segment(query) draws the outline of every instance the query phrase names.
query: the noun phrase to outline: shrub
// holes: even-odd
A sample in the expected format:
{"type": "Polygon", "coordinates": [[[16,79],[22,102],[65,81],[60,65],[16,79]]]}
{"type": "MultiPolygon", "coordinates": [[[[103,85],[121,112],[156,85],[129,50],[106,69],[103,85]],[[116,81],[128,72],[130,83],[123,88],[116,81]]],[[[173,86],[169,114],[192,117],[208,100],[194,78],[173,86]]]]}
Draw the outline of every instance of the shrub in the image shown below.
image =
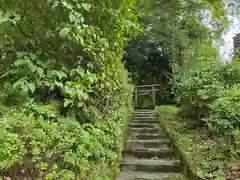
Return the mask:
{"type": "Polygon", "coordinates": [[[161,105],[163,106],[158,106],[156,109],[156,114],[162,119],[170,120],[168,119],[174,119],[179,112],[180,112],[180,108],[176,107],[177,106],[165,105],[161,105]]]}
{"type": "Polygon", "coordinates": [[[52,179],[59,175],[63,179],[69,179],[74,174],[80,174],[88,179],[107,178],[115,165],[118,154],[118,142],[122,137],[124,121],[131,111],[132,87],[129,82],[128,74],[122,62],[124,47],[128,41],[141,32],[141,28],[138,19],[141,10],[136,11],[136,0],[126,1],[120,0],[116,3],[100,2],[96,0],[92,1],[59,0],[53,1],[44,0],[38,3],[34,0],[23,1],[10,0],[1,2],[0,15],[0,34],[4,34],[4,38],[0,38],[0,59],[1,63],[0,82],[0,103],[4,108],[0,107],[1,113],[0,121],[3,132],[0,141],[0,175],[26,169],[30,171],[31,179],[36,179],[43,173],[47,173],[48,179],[52,179]]]}
{"type": "Polygon", "coordinates": [[[148,108],[152,108],[154,106],[153,103],[152,97],[148,95],[149,96],[144,95],[146,96],[140,96],[139,95],[137,104],[136,108],[141,108],[139,109],[143,108],[141,109],[148,108]]]}
{"type": "MultiPolygon", "coordinates": [[[[4,115],[0,122],[0,126],[3,131],[0,138],[1,145],[0,146],[1,153],[0,170],[2,170],[2,175],[6,175],[13,176],[14,171],[22,170],[32,178],[39,178],[42,176],[46,176],[50,179],[57,176],[63,179],[72,179],[76,176],[80,177],[84,177],[88,179],[95,179],[98,177],[106,178],[110,176],[113,170],[117,165],[118,155],[121,150],[119,146],[121,138],[123,137],[123,127],[129,118],[130,110],[122,107],[118,112],[113,113],[111,116],[107,117],[103,120],[97,122],[94,126],[90,124],[84,124],[82,125],[71,117],[66,118],[59,115],[55,121],[44,120],[43,116],[35,114],[26,115],[25,113],[16,109],[8,110],[4,115]]],[[[21,176],[24,174],[15,174],[14,176],[21,176]]]]}
{"type": "Polygon", "coordinates": [[[208,136],[209,132],[207,128],[197,128],[193,126],[189,123],[187,119],[183,119],[179,116],[175,116],[177,113],[176,109],[181,110],[179,108],[170,106],[164,107],[161,106],[156,109],[162,125],[167,132],[178,152],[183,162],[187,164],[192,175],[197,177],[188,177],[191,179],[237,179],[239,170],[239,159],[238,161],[240,142],[240,131],[236,129],[232,133],[234,140],[234,144],[229,135],[221,136],[208,136]],[[170,119],[163,117],[170,113],[170,117],[175,117],[170,119]],[[175,109],[174,111],[168,109],[175,109]]]}
{"type": "Polygon", "coordinates": [[[217,133],[231,133],[234,129],[238,129],[240,126],[240,85],[235,85],[233,86],[228,88],[219,93],[220,97],[213,102],[210,106],[211,108],[210,116],[204,119],[207,122],[209,129],[217,133]]]}
{"type": "Polygon", "coordinates": [[[200,120],[204,115],[209,112],[209,105],[215,100],[219,97],[219,91],[223,90],[227,86],[233,84],[233,80],[235,79],[236,75],[236,70],[232,69],[230,64],[215,60],[205,60],[199,59],[199,63],[198,61],[194,64],[189,67],[182,72],[178,73],[173,77],[172,82],[173,90],[175,94],[175,98],[177,102],[182,105],[188,106],[189,112],[196,112],[195,116],[200,120]]]}

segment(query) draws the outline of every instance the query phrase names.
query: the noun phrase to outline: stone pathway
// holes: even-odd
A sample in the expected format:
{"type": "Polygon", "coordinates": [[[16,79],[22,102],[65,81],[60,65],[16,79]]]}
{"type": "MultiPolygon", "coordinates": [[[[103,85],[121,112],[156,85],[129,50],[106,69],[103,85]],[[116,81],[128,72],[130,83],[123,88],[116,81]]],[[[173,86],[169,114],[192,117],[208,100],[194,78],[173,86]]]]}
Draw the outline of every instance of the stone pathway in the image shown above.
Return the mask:
{"type": "Polygon", "coordinates": [[[114,180],[163,180],[169,179],[174,180],[185,179],[182,173],[183,169],[179,161],[174,158],[174,152],[171,146],[170,140],[168,139],[166,135],[161,128],[159,120],[153,116],[153,110],[136,110],[134,113],[134,117],[132,121],[129,122],[129,132],[128,139],[125,143],[125,149],[123,152],[123,158],[121,166],[121,171],[114,180]]]}

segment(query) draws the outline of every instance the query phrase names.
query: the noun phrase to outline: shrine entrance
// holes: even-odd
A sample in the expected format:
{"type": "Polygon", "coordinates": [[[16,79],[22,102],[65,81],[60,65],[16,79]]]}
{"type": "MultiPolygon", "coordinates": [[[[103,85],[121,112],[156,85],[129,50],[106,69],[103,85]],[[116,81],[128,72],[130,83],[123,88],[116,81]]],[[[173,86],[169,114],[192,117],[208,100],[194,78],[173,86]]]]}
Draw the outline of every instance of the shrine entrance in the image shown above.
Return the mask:
{"type": "Polygon", "coordinates": [[[135,86],[134,89],[133,103],[135,108],[140,108],[138,107],[143,106],[142,108],[147,108],[147,106],[153,108],[155,108],[156,104],[156,93],[160,91],[160,88],[161,84],[154,84],[152,85],[145,85],[135,86]],[[147,103],[142,105],[142,104],[140,106],[140,102],[141,103],[146,103],[141,101],[146,101],[147,103]]]}

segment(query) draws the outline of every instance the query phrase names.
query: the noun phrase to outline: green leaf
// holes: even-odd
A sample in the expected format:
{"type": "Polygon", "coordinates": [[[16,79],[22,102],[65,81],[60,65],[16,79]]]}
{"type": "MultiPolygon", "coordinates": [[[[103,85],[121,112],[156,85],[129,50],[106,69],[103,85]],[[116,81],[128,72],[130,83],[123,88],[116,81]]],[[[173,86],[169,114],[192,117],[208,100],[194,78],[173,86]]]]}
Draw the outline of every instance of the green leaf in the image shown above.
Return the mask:
{"type": "Polygon", "coordinates": [[[82,3],[82,7],[87,11],[89,11],[91,8],[91,4],[86,3],[82,3]]]}
{"type": "Polygon", "coordinates": [[[82,107],[84,105],[83,102],[79,102],[78,105],[78,107],[82,107]]]}
{"type": "Polygon", "coordinates": [[[41,166],[40,164],[41,168],[41,170],[46,170],[48,166],[49,165],[45,162],[41,162],[41,166]]]}
{"type": "Polygon", "coordinates": [[[62,29],[61,30],[59,33],[60,37],[64,38],[69,34],[70,30],[70,28],[66,28],[66,27],[62,29]]]}
{"type": "Polygon", "coordinates": [[[0,11],[0,23],[3,23],[8,21],[8,17],[4,16],[4,13],[0,11]]]}
{"type": "Polygon", "coordinates": [[[54,174],[52,173],[48,173],[46,177],[46,180],[53,180],[54,176],[54,174]]]}
{"type": "Polygon", "coordinates": [[[29,88],[32,93],[35,91],[35,85],[33,83],[29,83],[27,84],[29,88]]]}
{"type": "Polygon", "coordinates": [[[13,64],[15,67],[18,67],[24,64],[26,64],[26,63],[25,59],[20,59],[16,60],[13,64]]]}
{"type": "Polygon", "coordinates": [[[57,164],[54,164],[52,167],[53,170],[56,170],[58,168],[57,164]]]}
{"type": "Polygon", "coordinates": [[[37,70],[37,72],[40,77],[44,77],[44,72],[43,68],[38,67],[37,70]]]}
{"type": "Polygon", "coordinates": [[[71,22],[73,22],[77,20],[78,18],[75,14],[71,13],[69,16],[70,23],[71,22]]]}
{"type": "Polygon", "coordinates": [[[25,56],[25,52],[16,52],[16,54],[17,58],[21,58],[25,56]]]}
{"type": "Polygon", "coordinates": [[[60,80],[65,77],[66,78],[67,78],[67,74],[65,72],[61,71],[54,70],[51,72],[55,75],[57,75],[60,80]]]}
{"type": "Polygon", "coordinates": [[[61,87],[63,87],[63,83],[61,82],[55,81],[56,86],[61,87]]]}
{"type": "Polygon", "coordinates": [[[31,60],[35,60],[36,59],[36,55],[32,53],[28,54],[30,55],[31,60]]]}
{"type": "Polygon", "coordinates": [[[20,14],[14,14],[15,18],[14,17],[15,21],[20,21],[21,19],[21,18],[20,14]]]}
{"type": "Polygon", "coordinates": [[[68,99],[64,99],[64,107],[66,107],[73,103],[72,100],[68,99]]]}

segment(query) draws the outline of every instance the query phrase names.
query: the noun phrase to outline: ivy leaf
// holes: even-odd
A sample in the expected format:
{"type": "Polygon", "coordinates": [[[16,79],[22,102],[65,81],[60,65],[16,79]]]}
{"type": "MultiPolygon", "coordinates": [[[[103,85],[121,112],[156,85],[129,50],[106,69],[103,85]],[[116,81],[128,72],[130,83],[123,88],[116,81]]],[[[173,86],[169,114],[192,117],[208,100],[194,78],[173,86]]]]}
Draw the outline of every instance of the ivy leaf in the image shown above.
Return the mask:
{"type": "Polygon", "coordinates": [[[12,22],[15,26],[17,22],[15,21],[20,21],[21,19],[21,18],[20,14],[16,14],[11,12],[8,12],[3,16],[7,17],[10,22],[12,22]]]}
{"type": "Polygon", "coordinates": [[[64,6],[69,9],[73,9],[72,5],[66,1],[62,1],[63,6],[64,6]]]}
{"type": "Polygon", "coordinates": [[[54,174],[51,172],[46,175],[46,180],[52,180],[54,178],[54,174]]]}
{"type": "Polygon", "coordinates": [[[82,7],[87,11],[89,11],[91,9],[91,5],[87,3],[82,3],[82,7]]]}
{"type": "Polygon", "coordinates": [[[58,70],[57,74],[60,80],[61,79],[64,77],[66,78],[67,76],[67,74],[63,72],[59,71],[58,70]]]}
{"type": "Polygon", "coordinates": [[[16,52],[16,54],[17,58],[21,58],[25,56],[25,52],[16,52]]]}
{"type": "Polygon", "coordinates": [[[41,170],[46,170],[48,166],[49,165],[45,162],[41,162],[41,166],[40,164],[41,170]]]}
{"type": "Polygon", "coordinates": [[[73,87],[65,86],[64,88],[64,92],[70,96],[72,99],[75,95],[76,96],[77,93],[75,88],[73,87]]]}
{"type": "Polygon", "coordinates": [[[64,107],[67,107],[68,105],[73,103],[72,100],[68,99],[64,99],[64,107]]]}
{"type": "Polygon", "coordinates": [[[88,76],[88,80],[89,80],[91,84],[94,83],[95,79],[95,76],[88,76]]]}
{"type": "Polygon", "coordinates": [[[84,76],[84,71],[82,69],[78,69],[77,71],[79,75],[83,78],[84,76]]]}
{"type": "Polygon", "coordinates": [[[83,100],[87,100],[89,96],[88,95],[87,93],[83,93],[81,96],[81,97],[83,100]]]}
{"type": "Polygon", "coordinates": [[[16,60],[13,64],[13,66],[18,67],[24,64],[26,64],[26,61],[23,59],[20,59],[16,60]]]}
{"type": "Polygon", "coordinates": [[[84,105],[83,102],[79,102],[78,105],[78,107],[82,107],[84,105]]]}
{"type": "Polygon", "coordinates": [[[0,23],[4,23],[4,22],[8,21],[8,17],[4,16],[3,12],[0,11],[0,23]]]}
{"type": "Polygon", "coordinates": [[[28,86],[31,92],[33,93],[35,90],[35,84],[31,83],[28,83],[28,86]]]}
{"type": "Polygon", "coordinates": [[[22,78],[20,79],[13,84],[13,88],[16,89],[20,90],[22,93],[28,93],[29,91],[29,90],[33,93],[35,90],[35,84],[31,83],[30,83],[25,79],[27,78],[22,78]]]}
{"type": "Polygon", "coordinates": [[[77,20],[78,18],[75,14],[71,13],[69,16],[70,23],[71,22],[73,22],[77,20]]]}
{"type": "Polygon", "coordinates": [[[62,71],[53,70],[52,73],[58,76],[60,80],[64,77],[67,78],[67,74],[62,71]]]}
{"type": "Polygon", "coordinates": [[[56,170],[58,168],[57,164],[54,164],[52,167],[53,170],[56,170]]]}
{"type": "Polygon", "coordinates": [[[55,81],[56,86],[63,88],[61,87],[63,87],[63,83],[61,82],[55,81]]]}
{"type": "Polygon", "coordinates": [[[60,37],[64,38],[68,35],[66,34],[69,34],[70,30],[70,28],[66,28],[66,27],[62,29],[61,30],[59,33],[60,37]]]}
{"type": "Polygon", "coordinates": [[[21,18],[20,14],[14,14],[15,18],[13,19],[16,21],[20,21],[21,19],[21,18]]]}
{"type": "Polygon", "coordinates": [[[36,55],[32,53],[28,54],[30,55],[31,60],[35,60],[36,59],[36,55]]]}
{"type": "Polygon", "coordinates": [[[37,70],[38,74],[40,77],[44,77],[44,72],[43,68],[38,67],[37,70]]]}

